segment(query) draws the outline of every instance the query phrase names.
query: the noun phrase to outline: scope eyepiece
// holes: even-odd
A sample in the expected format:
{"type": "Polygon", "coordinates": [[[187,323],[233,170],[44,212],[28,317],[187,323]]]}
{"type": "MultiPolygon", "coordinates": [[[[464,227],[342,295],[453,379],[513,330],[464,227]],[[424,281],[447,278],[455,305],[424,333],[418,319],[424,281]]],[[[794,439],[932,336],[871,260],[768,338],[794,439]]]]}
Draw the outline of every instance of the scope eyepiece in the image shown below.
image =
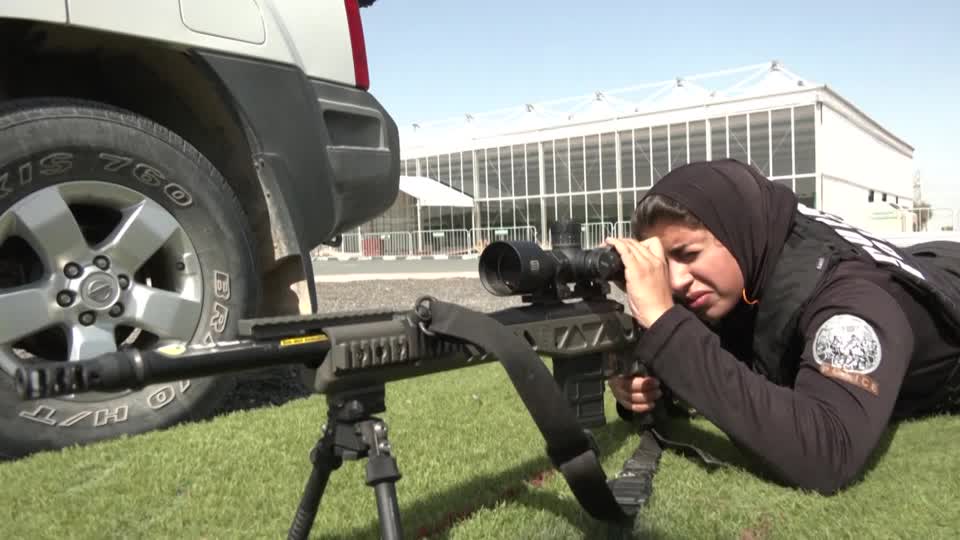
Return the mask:
{"type": "Polygon", "coordinates": [[[621,282],[624,278],[624,268],[621,257],[614,247],[610,245],[585,251],[585,260],[583,272],[585,279],[607,281],[617,280],[621,282]]]}

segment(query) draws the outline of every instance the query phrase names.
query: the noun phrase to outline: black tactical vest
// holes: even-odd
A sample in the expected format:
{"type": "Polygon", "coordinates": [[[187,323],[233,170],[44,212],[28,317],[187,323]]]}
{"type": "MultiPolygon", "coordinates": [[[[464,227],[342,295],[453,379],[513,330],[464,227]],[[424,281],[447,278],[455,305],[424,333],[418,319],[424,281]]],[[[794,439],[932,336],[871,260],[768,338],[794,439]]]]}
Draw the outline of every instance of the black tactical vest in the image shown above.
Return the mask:
{"type": "Polygon", "coordinates": [[[763,292],[754,328],[753,345],[753,368],[775,383],[786,386],[792,385],[798,369],[804,340],[797,329],[800,316],[807,304],[842,260],[859,260],[888,269],[921,303],[929,308],[960,338],[960,242],[930,242],[903,248],[896,247],[876,236],[845,223],[839,218],[799,204],[794,226],[778,260],[773,274],[763,292]]]}

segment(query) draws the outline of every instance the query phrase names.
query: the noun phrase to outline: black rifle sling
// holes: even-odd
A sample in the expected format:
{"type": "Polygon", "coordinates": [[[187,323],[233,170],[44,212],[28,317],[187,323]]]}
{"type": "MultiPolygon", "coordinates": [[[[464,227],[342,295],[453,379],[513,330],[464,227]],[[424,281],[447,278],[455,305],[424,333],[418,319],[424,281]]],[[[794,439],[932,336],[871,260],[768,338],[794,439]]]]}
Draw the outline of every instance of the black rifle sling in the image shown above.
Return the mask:
{"type": "Polygon", "coordinates": [[[607,521],[629,521],[649,496],[653,471],[660,454],[660,446],[647,435],[643,436],[642,446],[625,465],[624,472],[629,474],[627,478],[618,478],[615,482],[623,480],[619,498],[607,483],[607,479],[598,458],[599,451],[591,434],[580,427],[572,409],[544,363],[526,341],[490,317],[458,305],[430,299],[431,321],[425,321],[430,332],[471,343],[494,355],[503,366],[545,440],[547,453],[555,467],[562,473],[576,498],[584,509],[596,519],[607,521]],[[618,499],[627,504],[621,506],[618,499]]]}

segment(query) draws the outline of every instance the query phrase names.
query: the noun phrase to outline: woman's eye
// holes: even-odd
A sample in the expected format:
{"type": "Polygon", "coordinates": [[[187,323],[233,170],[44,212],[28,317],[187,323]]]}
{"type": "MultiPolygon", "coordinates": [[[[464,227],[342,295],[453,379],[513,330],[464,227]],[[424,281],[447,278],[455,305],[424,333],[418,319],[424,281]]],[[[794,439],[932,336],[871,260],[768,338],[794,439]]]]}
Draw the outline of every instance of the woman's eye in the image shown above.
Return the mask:
{"type": "Polygon", "coordinates": [[[681,253],[680,258],[681,261],[687,262],[691,261],[695,259],[699,252],[697,251],[689,251],[681,253]]]}

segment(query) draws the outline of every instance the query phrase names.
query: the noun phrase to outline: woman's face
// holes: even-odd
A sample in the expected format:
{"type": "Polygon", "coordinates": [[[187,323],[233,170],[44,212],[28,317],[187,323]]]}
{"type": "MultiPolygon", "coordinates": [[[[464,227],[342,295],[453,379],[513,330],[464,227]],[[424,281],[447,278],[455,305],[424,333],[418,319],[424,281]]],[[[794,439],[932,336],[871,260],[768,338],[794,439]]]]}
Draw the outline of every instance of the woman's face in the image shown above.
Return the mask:
{"type": "Polygon", "coordinates": [[[744,282],[743,274],[736,260],[725,246],[721,244],[709,230],[703,227],[695,228],[679,221],[661,221],[649,230],[647,236],[657,236],[661,241],[668,262],[671,288],[678,302],[683,303],[701,319],[710,322],[718,322],[741,301],[744,282]]]}

